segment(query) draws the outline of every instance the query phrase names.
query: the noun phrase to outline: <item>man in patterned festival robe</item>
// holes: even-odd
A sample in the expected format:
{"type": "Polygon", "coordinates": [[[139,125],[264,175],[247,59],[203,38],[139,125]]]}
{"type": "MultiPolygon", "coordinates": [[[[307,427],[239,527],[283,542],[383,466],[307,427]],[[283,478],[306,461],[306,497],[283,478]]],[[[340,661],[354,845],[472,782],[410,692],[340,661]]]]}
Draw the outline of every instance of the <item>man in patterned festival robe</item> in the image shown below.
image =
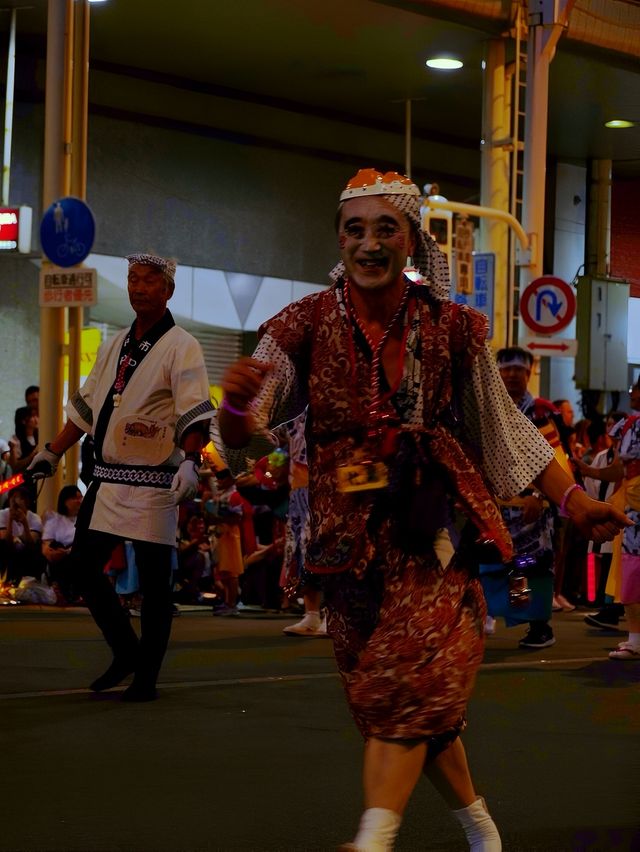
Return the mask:
{"type": "Polygon", "coordinates": [[[553,459],[553,450],[509,399],[486,343],[487,321],[481,314],[450,302],[446,260],[420,227],[419,189],[405,176],[362,169],[341,193],[337,226],[342,262],[332,271],[333,287],[292,304],[263,325],[254,357],[242,359],[227,371],[217,423],[230,466],[243,464],[233,453],[241,448],[254,457],[263,453],[269,427],[293,418],[309,406],[306,431],[309,471],[310,537],[305,567],[323,575],[328,628],[351,712],[365,740],[363,781],[365,808],[355,840],[342,848],[378,852],[391,849],[408,799],[424,770],[461,822],[473,851],[494,852],[502,848],[497,829],[473,786],[459,734],[464,727],[466,705],[483,652],[484,599],[472,567],[479,540],[509,559],[513,549],[491,492],[508,498],[533,481],[554,501],[565,503],[577,522],[598,538],[612,537],[625,521],[621,514],[574,491],[570,479],[553,459]],[[459,536],[454,529],[453,508],[469,520],[459,536]],[[416,268],[406,276],[408,254],[416,268]]]}
{"type": "Polygon", "coordinates": [[[172,616],[171,583],[172,559],[176,543],[178,503],[196,494],[202,449],[212,410],[207,375],[200,345],[192,336],[176,325],[166,303],[174,292],[175,262],[153,255],[129,255],[128,294],[136,318],[131,326],[103,345],[85,385],[72,395],[67,405],[67,421],[62,431],[34,459],[29,468],[52,476],[63,453],[86,433],[94,439],[95,462],[92,479],[79,514],[71,555],[82,595],[113,653],[113,664],[89,687],[97,692],[116,686],[132,672],[136,675],[122,697],[129,701],[148,701],[156,698],[156,682],[169,639],[172,616]],[[117,543],[127,538],[133,542],[142,595],[140,642],[103,569],[117,543]]]}

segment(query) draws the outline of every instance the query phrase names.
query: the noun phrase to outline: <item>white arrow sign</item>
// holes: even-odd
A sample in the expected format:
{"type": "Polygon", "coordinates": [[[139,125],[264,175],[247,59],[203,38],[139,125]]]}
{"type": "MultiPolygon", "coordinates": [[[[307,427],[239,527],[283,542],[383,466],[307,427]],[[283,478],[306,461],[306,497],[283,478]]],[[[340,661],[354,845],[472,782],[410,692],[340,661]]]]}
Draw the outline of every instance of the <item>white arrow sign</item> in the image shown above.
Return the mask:
{"type": "Polygon", "coordinates": [[[539,338],[526,338],[521,341],[521,347],[535,355],[557,357],[575,357],[577,353],[577,339],[564,339],[553,337],[541,337],[539,338]]]}

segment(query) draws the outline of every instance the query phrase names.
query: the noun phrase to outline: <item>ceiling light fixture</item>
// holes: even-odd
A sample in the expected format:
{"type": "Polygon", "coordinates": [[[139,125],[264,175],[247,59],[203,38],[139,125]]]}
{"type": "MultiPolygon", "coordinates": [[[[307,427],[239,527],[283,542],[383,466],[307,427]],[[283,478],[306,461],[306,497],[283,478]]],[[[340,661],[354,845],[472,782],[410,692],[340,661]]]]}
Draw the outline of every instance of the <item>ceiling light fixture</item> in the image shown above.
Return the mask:
{"type": "Polygon", "coordinates": [[[605,122],[605,127],[613,129],[621,129],[628,128],[636,126],[636,122],[630,120],[620,119],[615,119],[605,122]]]}
{"type": "Polygon", "coordinates": [[[461,60],[450,57],[436,57],[426,60],[426,65],[427,67],[439,70],[456,70],[463,67],[463,63],[461,60]]]}

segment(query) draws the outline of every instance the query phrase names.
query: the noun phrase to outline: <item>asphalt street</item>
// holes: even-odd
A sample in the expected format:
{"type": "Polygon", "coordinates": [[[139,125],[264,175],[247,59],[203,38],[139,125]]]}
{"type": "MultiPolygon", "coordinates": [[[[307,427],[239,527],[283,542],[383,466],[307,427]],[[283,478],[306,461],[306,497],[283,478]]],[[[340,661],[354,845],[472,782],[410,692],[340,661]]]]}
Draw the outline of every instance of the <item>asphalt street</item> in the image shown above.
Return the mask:
{"type": "MultiPolygon", "coordinates": [[[[174,621],[171,645],[161,677],[159,701],[134,706],[119,701],[120,689],[96,697],[85,686],[109,664],[109,654],[86,610],[27,606],[0,608],[0,766],[0,852],[206,852],[249,849],[258,852],[332,850],[353,837],[361,809],[360,776],[361,742],[347,712],[328,639],[286,638],[281,629],[292,620],[278,613],[244,613],[238,618],[213,618],[209,610],[184,612],[174,621]]],[[[554,616],[557,645],[542,651],[520,650],[516,644],[525,629],[500,627],[489,640],[469,712],[469,726],[464,736],[477,789],[485,797],[503,836],[504,850],[585,851],[640,850],[640,664],[608,660],[607,654],[622,637],[587,628],[579,611],[554,616]]],[[[463,835],[434,789],[424,780],[412,798],[396,846],[397,852],[467,850],[463,835]]]]}

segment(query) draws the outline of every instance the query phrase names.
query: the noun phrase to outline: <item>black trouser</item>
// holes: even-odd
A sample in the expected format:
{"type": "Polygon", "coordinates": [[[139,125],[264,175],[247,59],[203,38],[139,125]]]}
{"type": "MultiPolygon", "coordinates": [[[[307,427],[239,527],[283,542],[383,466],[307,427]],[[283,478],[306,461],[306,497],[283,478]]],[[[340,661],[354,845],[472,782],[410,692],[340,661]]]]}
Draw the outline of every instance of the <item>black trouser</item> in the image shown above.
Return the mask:
{"type": "Polygon", "coordinates": [[[116,545],[123,541],[123,537],[87,528],[95,500],[96,485],[92,485],[83,501],[76,525],[76,533],[71,553],[74,578],[91,614],[117,659],[132,663],[135,668],[136,680],[146,685],[155,684],[168,644],[172,621],[172,597],[171,580],[173,548],[168,545],[132,540],[142,596],[141,615],[141,635],[139,640],[110,580],[103,571],[116,545]]]}

